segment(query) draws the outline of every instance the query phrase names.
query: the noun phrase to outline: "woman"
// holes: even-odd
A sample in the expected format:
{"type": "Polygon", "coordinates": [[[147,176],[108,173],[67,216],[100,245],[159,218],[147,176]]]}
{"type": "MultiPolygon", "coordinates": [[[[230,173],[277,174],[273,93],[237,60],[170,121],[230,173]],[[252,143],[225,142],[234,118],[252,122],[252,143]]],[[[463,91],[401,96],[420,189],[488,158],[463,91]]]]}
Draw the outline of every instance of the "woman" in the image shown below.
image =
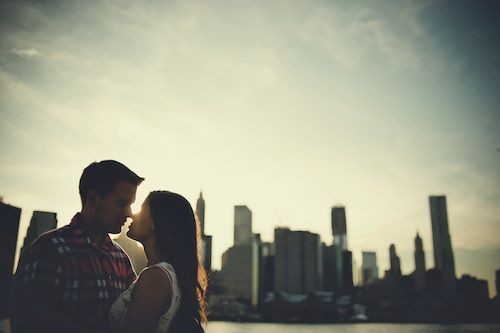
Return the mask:
{"type": "Polygon", "coordinates": [[[205,295],[207,283],[206,274],[199,260],[198,251],[200,237],[193,211],[188,201],[181,195],[165,191],[155,191],[150,193],[144,202],[140,213],[133,216],[133,220],[127,233],[129,237],[142,243],[148,260],[148,265],[141,273],[136,281],[113,304],[110,311],[110,327],[112,332],[171,332],[178,333],[204,332],[202,325],[207,322],[205,303],[205,295]]]}

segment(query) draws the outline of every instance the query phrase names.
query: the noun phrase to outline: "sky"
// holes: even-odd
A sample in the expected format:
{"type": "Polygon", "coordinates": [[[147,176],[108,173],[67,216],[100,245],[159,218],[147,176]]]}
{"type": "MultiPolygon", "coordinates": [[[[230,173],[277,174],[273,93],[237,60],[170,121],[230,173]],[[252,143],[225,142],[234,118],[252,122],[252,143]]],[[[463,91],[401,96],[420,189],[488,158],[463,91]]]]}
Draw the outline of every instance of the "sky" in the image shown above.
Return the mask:
{"type": "Polygon", "coordinates": [[[275,226],[316,232],[327,245],[332,242],[330,216],[332,206],[346,206],[348,241],[358,267],[361,263],[361,251],[376,251],[380,272],[389,267],[389,244],[394,243],[401,258],[403,274],[414,271],[413,249],[417,231],[423,239],[428,269],[434,265],[428,195],[446,195],[457,276],[467,273],[489,281],[489,295],[496,295],[494,271],[500,268],[500,26],[498,1],[329,1],[64,1],[0,1],[0,194],[6,203],[22,208],[19,242],[24,238],[33,210],[57,211],[59,227],[65,225],[80,208],[78,183],[82,170],[93,161],[117,159],[146,179],[138,189],[136,209],[151,190],[165,189],[184,195],[194,207],[201,190],[206,201],[205,232],[213,236],[213,263],[219,269],[222,254],[233,242],[234,205],[247,205],[253,212],[253,231],[261,234],[264,241],[272,241],[275,226]]]}

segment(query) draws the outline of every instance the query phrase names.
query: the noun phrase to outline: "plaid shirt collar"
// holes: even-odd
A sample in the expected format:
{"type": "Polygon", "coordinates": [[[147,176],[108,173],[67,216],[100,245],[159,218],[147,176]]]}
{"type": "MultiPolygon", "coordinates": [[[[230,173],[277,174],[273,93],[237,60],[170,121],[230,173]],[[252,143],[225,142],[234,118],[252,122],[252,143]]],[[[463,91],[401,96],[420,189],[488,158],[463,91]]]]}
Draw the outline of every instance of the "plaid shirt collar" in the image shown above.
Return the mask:
{"type": "Polygon", "coordinates": [[[72,219],[70,224],[70,228],[77,244],[90,246],[91,247],[95,247],[100,250],[104,251],[108,251],[113,248],[113,242],[108,234],[106,233],[98,244],[93,244],[82,220],[80,213],[77,213],[72,219]]]}

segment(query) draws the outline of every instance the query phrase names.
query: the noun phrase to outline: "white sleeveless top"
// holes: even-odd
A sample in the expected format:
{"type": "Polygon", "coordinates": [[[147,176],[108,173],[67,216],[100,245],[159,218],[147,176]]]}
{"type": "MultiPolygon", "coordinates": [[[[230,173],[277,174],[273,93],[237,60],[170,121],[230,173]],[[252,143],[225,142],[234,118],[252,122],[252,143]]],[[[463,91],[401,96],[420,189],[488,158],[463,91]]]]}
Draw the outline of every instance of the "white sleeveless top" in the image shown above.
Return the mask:
{"type": "MultiPolygon", "coordinates": [[[[172,296],[171,304],[168,310],[160,317],[155,333],[167,333],[176,314],[181,302],[181,294],[174,268],[168,262],[161,262],[150,267],[156,266],[162,269],[166,274],[171,282],[172,296]]],[[[128,309],[128,306],[131,300],[131,292],[135,285],[135,281],[128,289],[121,294],[111,307],[109,313],[109,325],[112,333],[117,333],[122,331],[128,309]]]]}

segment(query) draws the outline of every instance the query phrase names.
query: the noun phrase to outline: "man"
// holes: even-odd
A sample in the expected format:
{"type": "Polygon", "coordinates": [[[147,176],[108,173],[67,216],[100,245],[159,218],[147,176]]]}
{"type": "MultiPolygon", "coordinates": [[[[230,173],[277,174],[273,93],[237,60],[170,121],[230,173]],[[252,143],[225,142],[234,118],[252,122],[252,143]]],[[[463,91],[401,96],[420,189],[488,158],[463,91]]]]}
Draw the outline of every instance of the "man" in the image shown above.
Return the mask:
{"type": "Polygon", "coordinates": [[[91,163],[84,171],[80,179],[79,190],[82,203],[82,210],[74,216],[70,224],[42,235],[22,253],[15,277],[16,281],[13,322],[13,332],[102,332],[108,329],[108,311],[115,299],[130,286],[136,277],[126,253],[109,237],[108,233],[119,233],[123,225],[131,214],[131,205],[135,200],[137,186],[144,180],[121,163],[111,160],[91,163]]]}

